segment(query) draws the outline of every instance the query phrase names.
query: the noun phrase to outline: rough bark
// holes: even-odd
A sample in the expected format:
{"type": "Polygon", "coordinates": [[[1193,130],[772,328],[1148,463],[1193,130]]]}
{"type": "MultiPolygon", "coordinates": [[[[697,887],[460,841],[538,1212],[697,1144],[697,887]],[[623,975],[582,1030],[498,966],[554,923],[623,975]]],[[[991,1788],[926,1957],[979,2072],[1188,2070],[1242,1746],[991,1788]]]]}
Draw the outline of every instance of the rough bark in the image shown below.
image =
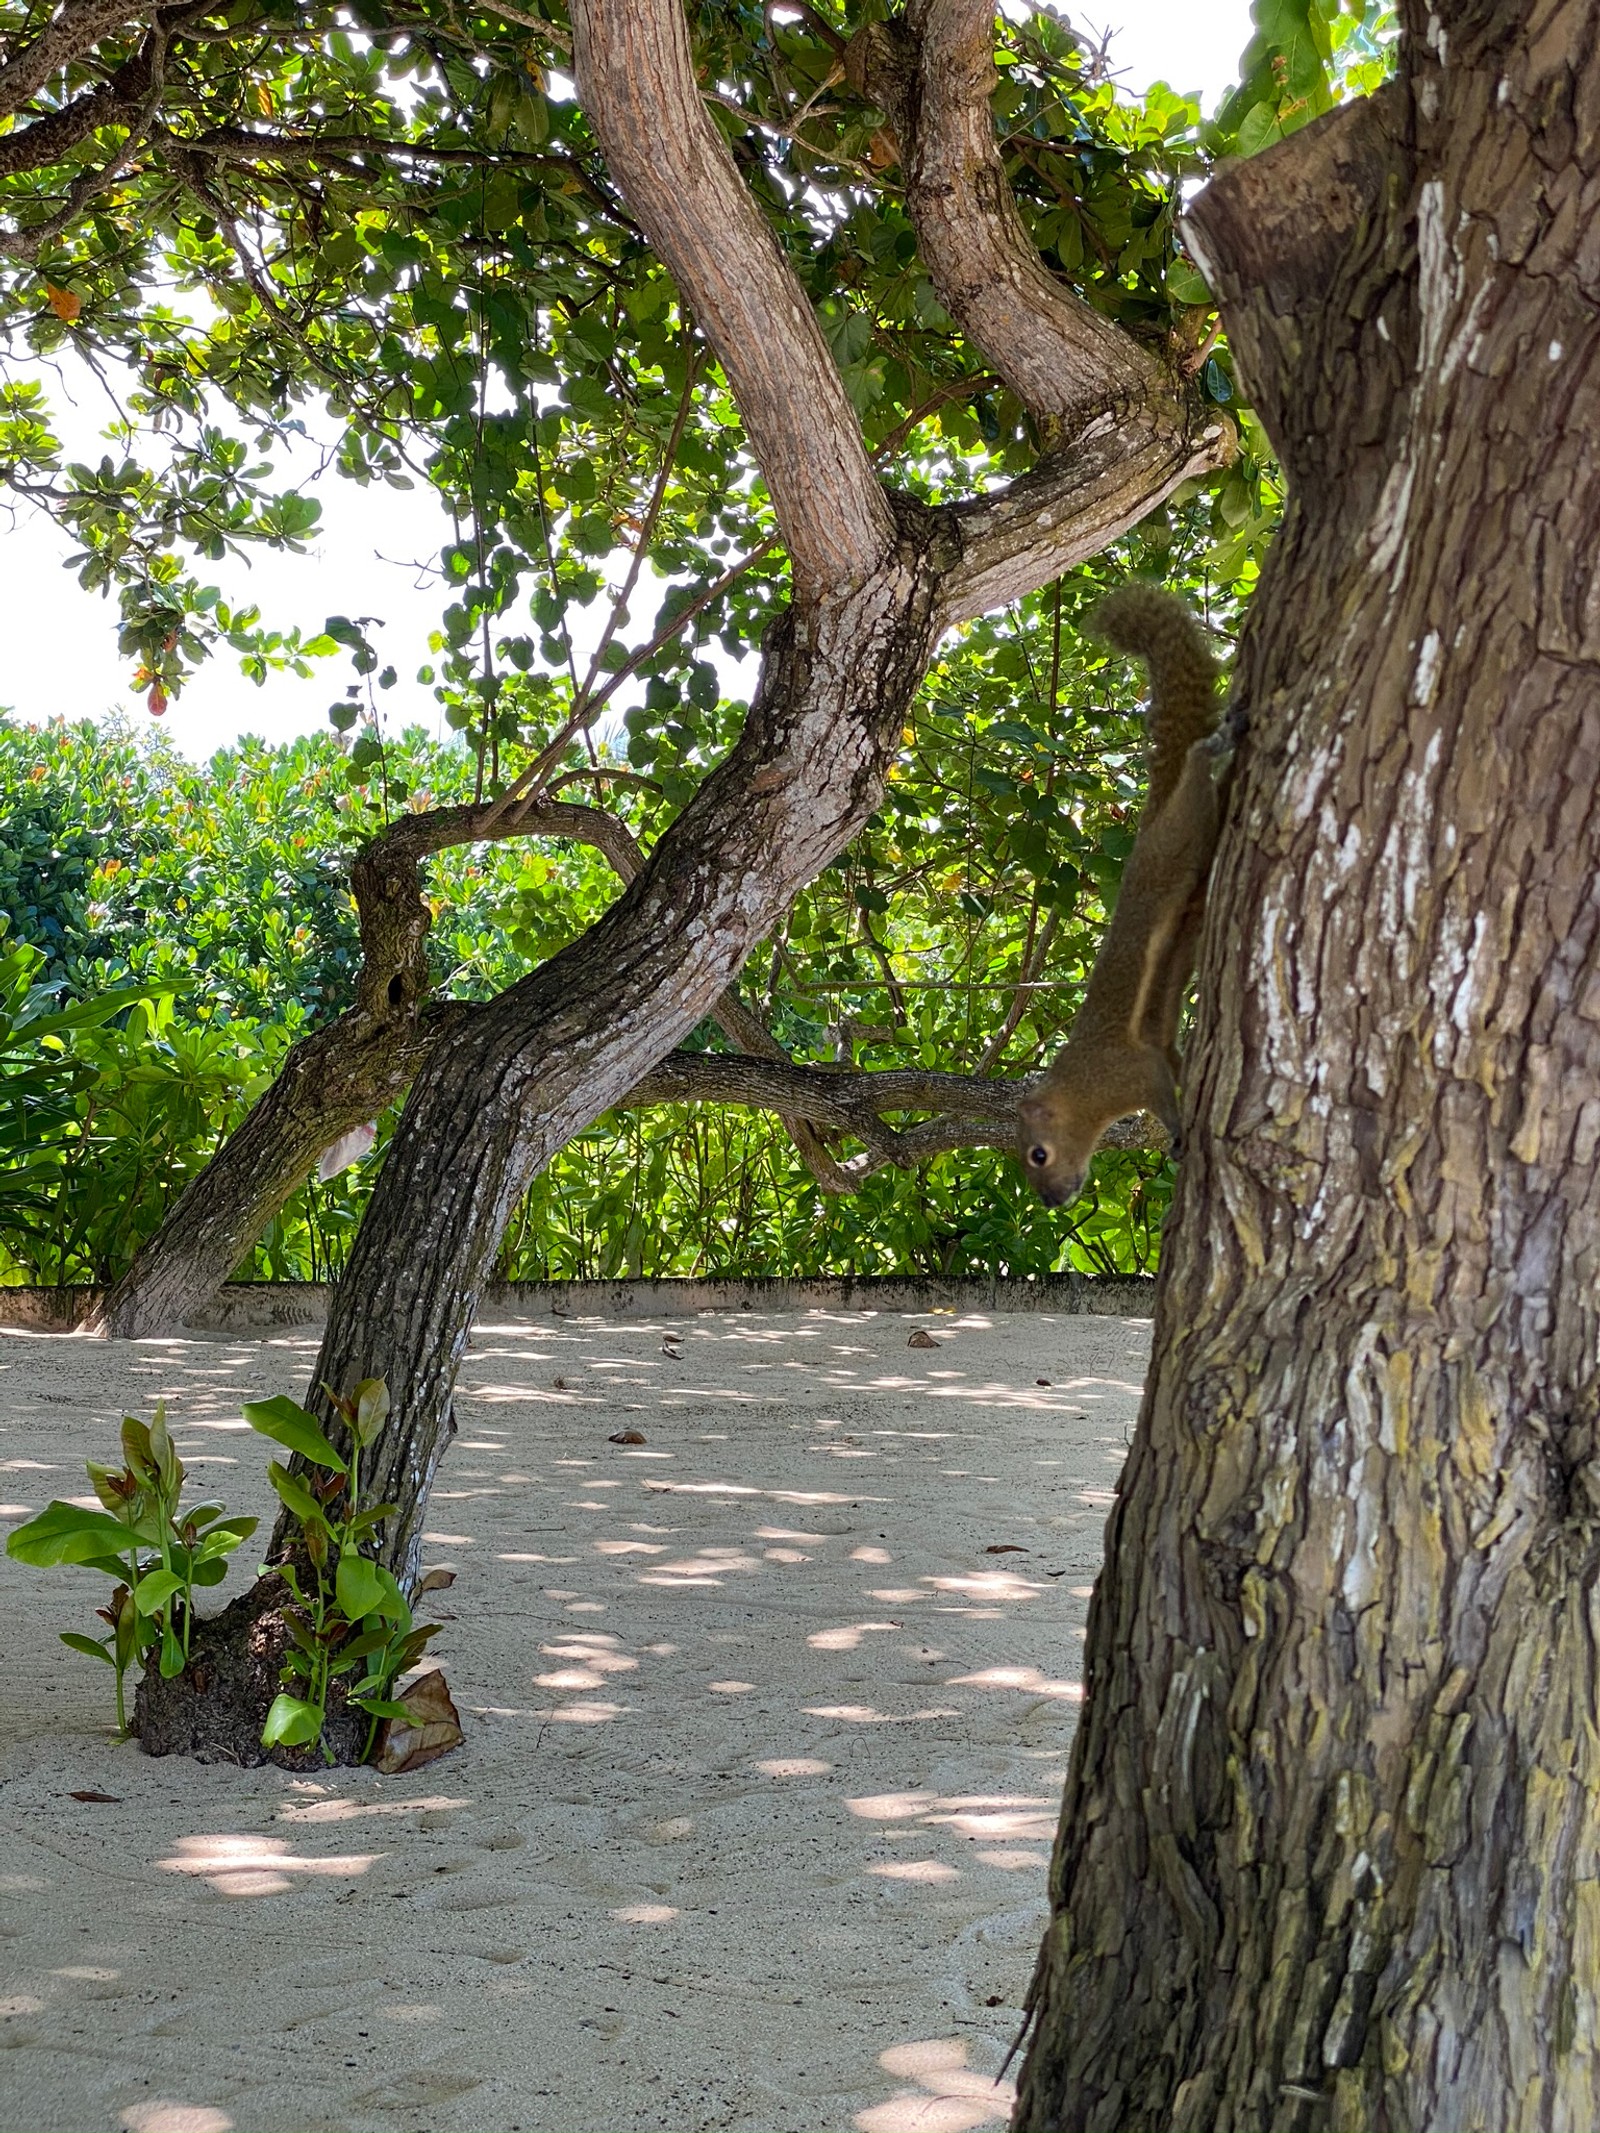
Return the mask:
{"type": "Polygon", "coordinates": [[[1155,1362],[1089,1625],[1086,1707],[1067,1782],[1016,2125],[1043,2129],[1404,2133],[1600,2125],[1600,1749],[1595,1686],[1600,1617],[1600,982],[1600,577],[1600,22],[1591,3],[1414,10],[1397,87],[1219,178],[1193,209],[1193,237],[1293,484],[1291,508],[1242,641],[1235,690],[1252,723],[1212,889],[1180,1187],[1157,1296],[1155,1362]]]}

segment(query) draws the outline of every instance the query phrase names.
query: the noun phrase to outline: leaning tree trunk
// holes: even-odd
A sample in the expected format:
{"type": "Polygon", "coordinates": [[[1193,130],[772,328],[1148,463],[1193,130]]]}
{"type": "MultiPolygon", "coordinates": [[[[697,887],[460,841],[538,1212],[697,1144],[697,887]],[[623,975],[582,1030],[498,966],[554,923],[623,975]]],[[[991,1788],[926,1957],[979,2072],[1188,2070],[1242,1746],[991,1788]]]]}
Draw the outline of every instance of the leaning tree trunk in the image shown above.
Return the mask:
{"type": "Polygon", "coordinates": [[[1415,22],[1394,87],[1218,179],[1193,210],[1193,237],[1291,479],[1295,501],[1245,633],[1236,695],[1253,723],[1214,880],[1184,1169],[1157,1308],[1154,1367],[1089,1626],[1087,1703],[1066,1789],[1016,2125],[1032,2129],[1412,2132],[1600,2125],[1600,1287],[1600,330],[1600,20],[1570,4],[1449,8],[1415,22]]]}
{"type": "MultiPolygon", "coordinates": [[[[1051,447],[1028,474],[988,495],[932,508],[882,489],[813,309],[703,105],[682,0],[573,0],[574,61],[580,93],[618,185],[714,348],[736,397],[792,563],[793,606],[767,633],[761,681],[738,743],[665,833],[626,892],[589,933],[494,1001],[473,1009],[420,1066],[330,1314],[314,1382],[342,1390],[363,1375],[387,1379],[394,1407],[363,1468],[364,1485],[397,1508],[381,1530],[382,1557],[406,1580],[414,1576],[427,1493],[450,1435],[453,1386],[478,1299],[508,1219],[531,1178],[587,1122],[629,1094],[708,1011],[799,890],[848,843],[877,807],[913,696],[945,629],[1029,592],[1103,547],[1191,476],[1226,462],[1231,437],[1188,382],[1046,272],[1010,200],[992,120],[993,0],[916,0],[896,33],[862,62],[891,109],[906,162],[905,195],[939,296],[1025,404],[1051,447]]],[[[194,1749],[239,1738],[237,1710],[207,1707],[206,1685],[185,1675],[160,1695],[191,1700],[170,1729],[194,1749]]],[[[488,813],[510,816],[516,789],[488,813]]]]}

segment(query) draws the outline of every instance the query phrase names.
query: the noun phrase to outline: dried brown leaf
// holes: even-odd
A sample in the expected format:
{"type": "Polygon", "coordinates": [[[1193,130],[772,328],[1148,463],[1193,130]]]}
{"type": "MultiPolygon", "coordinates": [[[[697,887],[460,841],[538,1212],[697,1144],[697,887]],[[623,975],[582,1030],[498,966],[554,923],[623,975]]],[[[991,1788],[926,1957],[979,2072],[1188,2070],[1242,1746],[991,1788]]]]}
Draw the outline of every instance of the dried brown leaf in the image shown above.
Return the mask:
{"type": "Polygon", "coordinates": [[[463,1736],[458,1714],[441,1671],[434,1668],[420,1677],[397,1699],[409,1713],[407,1720],[391,1719],[383,1721],[372,1765],[384,1774],[402,1774],[419,1768],[461,1743],[463,1736]]]}

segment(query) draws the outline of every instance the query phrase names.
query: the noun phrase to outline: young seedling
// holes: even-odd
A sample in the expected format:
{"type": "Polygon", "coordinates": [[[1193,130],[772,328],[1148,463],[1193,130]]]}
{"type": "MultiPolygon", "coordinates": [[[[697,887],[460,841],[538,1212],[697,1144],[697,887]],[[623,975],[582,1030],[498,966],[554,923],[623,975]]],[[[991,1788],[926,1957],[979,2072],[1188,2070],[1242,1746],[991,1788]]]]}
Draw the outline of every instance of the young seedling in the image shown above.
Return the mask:
{"type": "Polygon", "coordinates": [[[180,1502],[186,1474],[166,1425],[164,1408],[158,1408],[151,1425],[125,1416],[120,1433],[126,1463],[119,1469],[85,1462],[101,1511],[57,1500],[8,1536],[7,1554],[32,1566],[77,1565],[101,1571],[117,1581],[108,1604],[95,1612],[108,1628],[101,1639],[68,1631],[61,1638],[72,1649],[110,1664],[115,1672],[117,1731],[128,1733],[124,1679],[135,1663],[147,1664],[153,1652],[163,1677],[178,1675],[187,1662],[196,1587],[215,1585],[226,1575],[225,1558],[257,1529],[256,1518],[228,1515],[222,1502],[209,1501],[183,1509],[180,1502]]]}
{"type": "Polygon", "coordinates": [[[325,1761],[333,1757],[323,1737],[330,1689],[336,1680],[347,1679],[346,1701],[367,1713],[371,1721],[363,1755],[370,1755],[380,1720],[409,1716],[390,1693],[398,1676],[412,1665],[441,1625],[415,1626],[410,1605],[391,1571],[361,1553],[361,1546],[398,1507],[389,1503],[360,1507],[360,1457],[382,1429],[391,1405],[385,1381],[367,1378],[348,1397],[324,1389],[348,1431],[353,1450],[348,1460],[336,1449],[314,1416],[284,1396],[243,1406],[249,1426],[288,1449],[317,1472],[297,1474],[274,1460],[268,1478],[298,1529],[292,1560],[271,1566],[287,1585],[295,1604],[283,1613],[292,1643],[280,1675],[281,1688],[265,1718],[263,1745],[321,1745],[325,1761]]]}

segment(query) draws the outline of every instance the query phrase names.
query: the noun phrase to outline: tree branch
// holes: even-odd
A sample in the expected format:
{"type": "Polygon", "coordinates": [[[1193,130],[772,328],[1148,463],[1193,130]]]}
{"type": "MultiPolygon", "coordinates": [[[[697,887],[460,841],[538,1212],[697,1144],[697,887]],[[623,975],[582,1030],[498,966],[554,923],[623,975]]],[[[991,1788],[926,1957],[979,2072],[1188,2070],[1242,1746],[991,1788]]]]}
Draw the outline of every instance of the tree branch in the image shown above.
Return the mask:
{"type": "Polygon", "coordinates": [[[1060,441],[1112,400],[1174,397],[1158,363],[1047,269],[1022,222],[999,150],[992,114],[995,0],[912,0],[903,22],[868,24],[851,38],[845,59],[852,84],[887,113],[900,143],[908,211],[916,227],[920,252],[942,303],[1045,430],[1048,441],[1060,441]]]}
{"type": "Polygon", "coordinates": [[[57,15],[37,37],[7,58],[0,66],[0,117],[14,113],[54,75],[87,52],[110,32],[120,28],[136,29],[146,21],[145,11],[124,0],[65,0],[57,15]]]}
{"type": "MultiPolygon", "coordinates": [[[[843,1132],[862,1142],[866,1153],[834,1165],[840,1183],[828,1189],[853,1192],[870,1173],[887,1166],[911,1168],[935,1154],[965,1147],[1011,1148],[1016,1140],[1016,1105],[1035,1085],[1031,1079],[989,1079],[913,1068],[858,1072],[796,1065],[786,1060],[679,1050],[668,1055],[630,1091],[620,1107],[634,1108],[663,1103],[709,1102],[763,1109],[843,1132]],[[935,1111],[936,1117],[901,1129],[885,1124],[885,1112],[935,1111]]],[[[1121,1120],[1103,1136],[1101,1146],[1128,1149],[1164,1148],[1167,1137],[1147,1115],[1121,1120]]]]}
{"type": "Polygon", "coordinates": [[[693,310],[729,381],[765,477],[801,596],[862,582],[883,562],[894,540],[894,521],[870,465],[843,382],[807,300],[700,98],[682,0],[574,0],[574,65],[581,98],[628,203],[693,310]]]}
{"type": "Polygon", "coordinates": [[[1232,425],[1214,409],[1204,412],[1196,401],[1105,409],[1079,432],[1070,449],[1041,459],[1029,472],[989,496],[942,507],[959,540],[962,561],[946,575],[941,613],[948,626],[1007,605],[1102,550],[1190,477],[1227,464],[1236,446],[1232,425]]]}

